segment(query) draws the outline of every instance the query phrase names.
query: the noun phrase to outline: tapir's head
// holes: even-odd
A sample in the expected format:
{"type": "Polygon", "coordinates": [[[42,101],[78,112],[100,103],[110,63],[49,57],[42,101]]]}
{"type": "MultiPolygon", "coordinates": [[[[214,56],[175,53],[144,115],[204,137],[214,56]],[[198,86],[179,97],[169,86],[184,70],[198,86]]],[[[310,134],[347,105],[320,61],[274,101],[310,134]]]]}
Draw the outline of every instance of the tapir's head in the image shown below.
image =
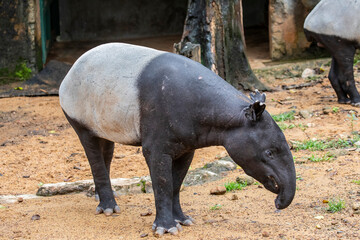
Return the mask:
{"type": "Polygon", "coordinates": [[[292,155],[284,135],[269,113],[265,112],[265,94],[260,94],[257,90],[255,94],[250,96],[254,103],[243,109],[241,115],[241,121],[240,126],[229,131],[224,144],[229,154],[235,162],[243,168],[245,173],[253,177],[264,185],[266,189],[278,195],[275,201],[276,208],[281,209],[286,208],[292,201],[295,195],[296,183],[296,177],[295,168],[292,155]]]}

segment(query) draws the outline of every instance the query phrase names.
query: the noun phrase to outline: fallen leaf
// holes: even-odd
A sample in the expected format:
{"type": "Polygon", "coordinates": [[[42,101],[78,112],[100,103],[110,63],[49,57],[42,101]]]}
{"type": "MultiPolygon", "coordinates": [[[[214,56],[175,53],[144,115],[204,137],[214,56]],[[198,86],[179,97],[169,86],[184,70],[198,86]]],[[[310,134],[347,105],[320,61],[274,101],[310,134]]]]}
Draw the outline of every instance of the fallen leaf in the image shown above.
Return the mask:
{"type": "Polygon", "coordinates": [[[6,209],[6,206],[0,205],[0,209],[6,209]]]}
{"type": "Polygon", "coordinates": [[[326,200],[321,201],[324,203],[328,203],[330,201],[326,200]]]}

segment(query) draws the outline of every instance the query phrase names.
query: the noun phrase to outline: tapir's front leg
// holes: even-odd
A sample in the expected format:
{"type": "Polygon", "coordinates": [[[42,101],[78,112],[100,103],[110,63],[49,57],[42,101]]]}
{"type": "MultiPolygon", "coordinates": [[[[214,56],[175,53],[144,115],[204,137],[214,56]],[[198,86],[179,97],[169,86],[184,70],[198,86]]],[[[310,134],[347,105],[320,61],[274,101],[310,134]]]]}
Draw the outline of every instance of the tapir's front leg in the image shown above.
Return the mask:
{"type": "Polygon", "coordinates": [[[156,218],[153,225],[153,230],[155,231],[155,235],[162,235],[166,232],[176,235],[181,227],[175,220],[173,216],[173,183],[172,170],[173,160],[170,155],[164,153],[153,145],[150,149],[143,145],[143,152],[150,171],[151,178],[154,192],[155,199],[156,213],[156,218]]]}

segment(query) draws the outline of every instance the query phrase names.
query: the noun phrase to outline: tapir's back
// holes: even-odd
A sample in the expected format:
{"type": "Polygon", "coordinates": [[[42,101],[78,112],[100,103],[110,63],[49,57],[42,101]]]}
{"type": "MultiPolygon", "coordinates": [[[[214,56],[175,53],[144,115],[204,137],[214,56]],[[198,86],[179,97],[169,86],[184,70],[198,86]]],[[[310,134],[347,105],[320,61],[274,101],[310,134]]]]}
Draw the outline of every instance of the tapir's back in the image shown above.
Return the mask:
{"type": "Polygon", "coordinates": [[[360,20],[359,16],[360,12],[360,1],[356,0],[321,0],[316,6],[307,17],[304,24],[304,29],[315,33],[344,38],[344,39],[356,41],[360,44],[360,20]]]}
{"type": "Polygon", "coordinates": [[[74,64],[64,79],[60,87],[59,92],[60,102],[61,106],[68,116],[84,125],[93,131],[98,136],[116,142],[131,144],[140,142],[140,129],[139,125],[140,117],[137,81],[142,69],[153,59],[164,53],[153,49],[121,43],[111,43],[98,46],[82,55],[74,64]]]}

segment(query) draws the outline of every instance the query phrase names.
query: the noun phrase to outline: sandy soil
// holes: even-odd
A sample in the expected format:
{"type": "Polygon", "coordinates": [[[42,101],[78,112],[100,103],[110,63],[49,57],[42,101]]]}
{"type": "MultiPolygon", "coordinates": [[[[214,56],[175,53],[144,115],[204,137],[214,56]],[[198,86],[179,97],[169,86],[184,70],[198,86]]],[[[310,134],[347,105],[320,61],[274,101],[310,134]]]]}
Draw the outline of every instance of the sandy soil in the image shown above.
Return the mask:
{"type": "MultiPolygon", "coordinates": [[[[257,185],[248,186],[244,190],[233,192],[220,196],[209,195],[210,189],[236,179],[244,170],[238,169],[229,173],[224,179],[199,186],[185,187],[181,194],[182,205],[185,212],[197,220],[196,225],[189,227],[184,227],[179,236],[164,235],[163,239],[341,239],[360,239],[360,215],[354,213],[352,205],[360,200],[360,186],[352,181],[360,179],[360,152],[354,146],[344,150],[311,151],[307,150],[293,151],[295,159],[298,179],[296,196],[292,204],[286,209],[277,212],[274,206],[275,195],[257,185]],[[334,198],[345,200],[346,208],[337,213],[329,213],[325,202],[334,198]],[[310,162],[309,156],[321,157],[328,152],[336,156],[330,160],[321,162],[310,162]],[[210,210],[216,204],[222,205],[219,210],[210,210]],[[235,194],[239,200],[232,200],[235,194]]],[[[75,133],[67,122],[59,106],[58,97],[42,97],[40,98],[14,98],[0,99],[0,195],[15,194],[34,194],[41,183],[52,183],[64,181],[73,181],[91,178],[91,172],[83,151],[75,133]]],[[[151,227],[155,217],[154,198],[152,194],[144,194],[120,196],[117,200],[122,212],[109,217],[94,214],[98,202],[82,194],[69,195],[27,200],[11,204],[0,203],[0,239],[141,239],[153,239],[151,227]],[[31,220],[35,214],[40,216],[40,220],[31,220]],[[148,212],[148,216],[140,215],[148,212]]],[[[275,69],[260,75],[260,79],[276,90],[267,94],[267,109],[272,115],[296,110],[296,117],[288,125],[295,124],[294,128],[283,130],[289,143],[311,139],[343,139],[352,138],[351,132],[360,130],[359,118],[359,108],[337,104],[334,92],[325,76],[323,82],[307,88],[287,90],[282,90],[280,85],[302,84],[306,81],[298,77],[280,77],[274,74],[275,69]],[[298,115],[299,110],[307,110],[312,116],[304,119],[298,115]],[[358,117],[352,119],[351,114],[358,117]]],[[[124,146],[117,143],[111,173],[112,178],[141,176],[148,175],[148,170],[141,153],[141,148],[124,146]]],[[[211,147],[197,151],[191,169],[198,168],[224,154],[225,150],[221,147],[211,147]]]]}

